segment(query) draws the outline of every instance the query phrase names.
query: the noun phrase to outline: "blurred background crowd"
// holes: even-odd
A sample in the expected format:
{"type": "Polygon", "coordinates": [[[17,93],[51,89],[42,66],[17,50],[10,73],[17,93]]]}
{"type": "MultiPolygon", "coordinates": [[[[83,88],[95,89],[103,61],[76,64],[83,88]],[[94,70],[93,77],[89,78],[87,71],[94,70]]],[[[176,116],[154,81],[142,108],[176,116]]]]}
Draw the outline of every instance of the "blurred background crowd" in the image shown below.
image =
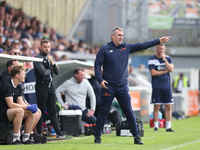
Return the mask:
{"type": "Polygon", "coordinates": [[[25,14],[22,10],[23,9],[17,9],[13,8],[8,5],[7,5],[6,1],[2,1],[0,4],[0,53],[5,53],[5,54],[9,53],[9,48],[12,46],[18,47],[22,56],[30,56],[32,57],[39,53],[40,41],[45,38],[50,40],[51,42],[52,49],[52,53],[57,61],[60,60],[66,60],[68,59],[66,55],[64,56],[59,57],[54,53],[57,51],[62,51],[74,53],[85,54],[96,54],[100,48],[97,46],[92,47],[85,44],[84,40],[69,41],[63,36],[57,33],[55,29],[44,24],[38,19],[35,17],[30,17],[25,14]]]}

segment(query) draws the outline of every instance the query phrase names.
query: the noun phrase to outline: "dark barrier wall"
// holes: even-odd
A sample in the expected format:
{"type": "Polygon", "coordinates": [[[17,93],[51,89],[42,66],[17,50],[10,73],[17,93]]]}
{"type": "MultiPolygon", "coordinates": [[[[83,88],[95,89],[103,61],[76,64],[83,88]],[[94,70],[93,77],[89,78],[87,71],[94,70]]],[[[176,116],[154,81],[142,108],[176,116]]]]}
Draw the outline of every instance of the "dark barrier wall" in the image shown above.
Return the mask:
{"type": "Polygon", "coordinates": [[[24,94],[27,101],[31,104],[36,104],[37,102],[35,91],[35,80],[34,69],[30,70],[30,71],[26,73],[26,76],[24,86],[24,94]]]}

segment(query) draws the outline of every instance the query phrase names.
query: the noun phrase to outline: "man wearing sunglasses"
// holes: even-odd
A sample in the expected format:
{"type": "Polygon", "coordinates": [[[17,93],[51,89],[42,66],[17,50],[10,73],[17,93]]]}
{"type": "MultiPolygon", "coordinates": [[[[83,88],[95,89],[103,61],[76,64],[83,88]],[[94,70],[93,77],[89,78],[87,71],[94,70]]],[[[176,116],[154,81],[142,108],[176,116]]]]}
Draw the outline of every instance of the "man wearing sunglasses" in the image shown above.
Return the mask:
{"type": "Polygon", "coordinates": [[[10,55],[22,55],[20,53],[20,49],[16,47],[12,46],[8,49],[10,50],[8,51],[10,55]]]}
{"type": "Polygon", "coordinates": [[[20,65],[19,61],[15,59],[10,59],[12,60],[8,60],[6,65],[7,69],[2,72],[0,76],[0,82],[4,77],[9,76],[10,76],[11,69],[15,66],[20,66],[20,65]]]}

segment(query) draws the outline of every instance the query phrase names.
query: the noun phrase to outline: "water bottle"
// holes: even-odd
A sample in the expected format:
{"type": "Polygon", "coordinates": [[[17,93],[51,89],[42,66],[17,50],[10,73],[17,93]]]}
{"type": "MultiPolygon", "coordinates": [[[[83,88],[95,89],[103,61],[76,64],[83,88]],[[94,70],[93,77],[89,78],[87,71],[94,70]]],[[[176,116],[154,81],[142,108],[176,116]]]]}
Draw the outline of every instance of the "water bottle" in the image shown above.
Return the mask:
{"type": "Polygon", "coordinates": [[[137,124],[139,135],[141,135],[141,128],[140,121],[137,121],[137,124]]]}
{"type": "Polygon", "coordinates": [[[45,127],[44,129],[43,127],[43,133],[42,131],[43,136],[47,136],[48,129],[45,127]]]}
{"type": "Polygon", "coordinates": [[[140,132],[141,130],[140,135],[142,137],[144,137],[144,130],[143,123],[144,122],[140,121],[140,128],[141,128],[140,132]]]}
{"type": "Polygon", "coordinates": [[[121,124],[122,123],[117,123],[116,128],[116,136],[120,136],[121,124]]]}
{"type": "Polygon", "coordinates": [[[143,123],[140,119],[140,122],[138,119],[137,124],[138,130],[140,137],[143,137],[144,135],[144,130],[143,123]]]}
{"type": "Polygon", "coordinates": [[[109,126],[110,125],[106,124],[106,134],[109,134],[109,126]]]}
{"type": "Polygon", "coordinates": [[[43,133],[42,142],[43,143],[47,143],[47,136],[48,130],[46,126],[43,130],[42,135],[43,133]]]}
{"type": "Polygon", "coordinates": [[[109,124],[108,128],[109,126],[109,135],[111,132],[111,124],[109,124]]]}
{"type": "Polygon", "coordinates": [[[90,135],[93,135],[93,124],[89,124],[89,129],[90,135]]]}
{"type": "MultiPolygon", "coordinates": [[[[162,119],[162,114],[159,110],[159,114],[158,119],[162,119]]],[[[150,117],[150,119],[153,119],[153,112],[151,112],[150,117]]]]}
{"type": "Polygon", "coordinates": [[[56,133],[54,129],[54,128],[51,130],[50,137],[56,137],[56,133]]]}
{"type": "Polygon", "coordinates": [[[84,127],[85,132],[85,136],[91,135],[90,134],[89,124],[85,124],[84,127]]]}
{"type": "Polygon", "coordinates": [[[158,119],[162,120],[160,119],[162,119],[162,115],[161,111],[159,111],[159,115],[158,119]]]}
{"type": "Polygon", "coordinates": [[[105,124],[104,129],[105,127],[105,134],[110,134],[111,130],[111,125],[109,124],[105,124]]]}
{"type": "Polygon", "coordinates": [[[150,119],[153,119],[153,112],[151,112],[150,117],[150,119]]]}
{"type": "Polygon", "coordinates": [[[92,127],[93,132],[93,136],[95,132],[95,128],[96,124],[93,124],[93,129],[92,127]]]}

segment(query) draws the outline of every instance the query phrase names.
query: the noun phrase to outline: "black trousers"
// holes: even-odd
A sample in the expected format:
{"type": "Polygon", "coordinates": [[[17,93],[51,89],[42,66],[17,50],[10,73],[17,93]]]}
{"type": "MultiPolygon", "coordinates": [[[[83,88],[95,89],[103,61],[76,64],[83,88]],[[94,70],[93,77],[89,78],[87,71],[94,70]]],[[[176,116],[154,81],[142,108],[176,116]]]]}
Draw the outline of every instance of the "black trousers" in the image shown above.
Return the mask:
{"type": "Polygon", "coordinates": [[[37,125],[37,130],[38,134],[41,134],[42,132],[43,114],[44,116],[45,107],[47,106],[48,111],[50,120],[52,125],[53,125],[54,130],[55,130],[58,136],[59,134],[60,136],[61,132],[59,128],[58,117],[56,111],[56,98],[54,86],[52,84],[49,88],[48,85],[49,84],[41,83],[36,83],[35,87],[37,100],[37,104],[39,109],[41,110],[42,114],[42,115],[37,125]]]}

